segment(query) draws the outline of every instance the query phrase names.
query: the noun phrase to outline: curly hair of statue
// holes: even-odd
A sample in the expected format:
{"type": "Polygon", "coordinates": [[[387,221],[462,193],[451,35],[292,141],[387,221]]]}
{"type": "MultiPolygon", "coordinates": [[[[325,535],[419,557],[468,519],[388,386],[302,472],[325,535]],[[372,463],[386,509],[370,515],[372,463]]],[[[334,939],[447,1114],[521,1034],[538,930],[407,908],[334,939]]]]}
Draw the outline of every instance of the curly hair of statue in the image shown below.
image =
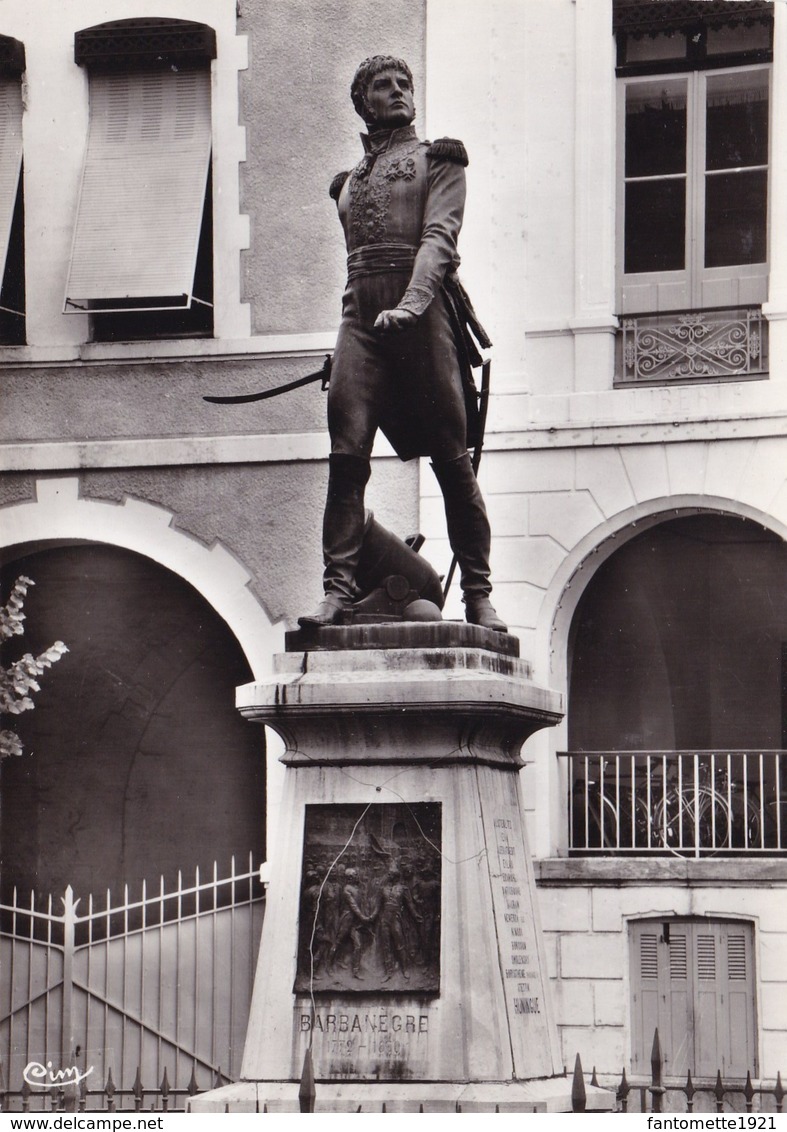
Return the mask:
{"type": "Polygon", "coordinates": [[[406,62],[402,59],[386,55],[375,55],[364,60],[356,70],[351,86],[351,98],[356,111],[365,121],[369,120],[370,112],[366,98],[366,94],[369,82],[377,75],[388,69],[396,69],[405,74],[414,90],[412,73],[406,62]]]}

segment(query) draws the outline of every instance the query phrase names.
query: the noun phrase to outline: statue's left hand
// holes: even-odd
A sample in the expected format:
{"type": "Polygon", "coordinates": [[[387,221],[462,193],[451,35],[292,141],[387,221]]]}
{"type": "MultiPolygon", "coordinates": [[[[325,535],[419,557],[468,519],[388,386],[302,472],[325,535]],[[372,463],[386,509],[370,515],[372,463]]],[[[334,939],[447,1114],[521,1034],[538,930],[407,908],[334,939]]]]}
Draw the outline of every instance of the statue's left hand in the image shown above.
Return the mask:
{"type": "Polygon", "coordinates": [[[409,311],[397,308],[389,310],[383,310],[377,317],[374,324],[374,329],[378,332],[384,334],[395,333],[412,327],[417,320],[417,316],[409,311]]]}

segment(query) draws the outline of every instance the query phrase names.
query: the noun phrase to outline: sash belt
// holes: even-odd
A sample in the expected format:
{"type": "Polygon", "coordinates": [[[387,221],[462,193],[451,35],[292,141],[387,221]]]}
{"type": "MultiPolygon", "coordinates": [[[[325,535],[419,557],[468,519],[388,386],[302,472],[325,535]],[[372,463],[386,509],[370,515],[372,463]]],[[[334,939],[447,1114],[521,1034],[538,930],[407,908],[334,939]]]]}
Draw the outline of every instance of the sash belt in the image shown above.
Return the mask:
{"type": "Polygon", "coordinates": [[[348,282],[358,277],[397,271],[412,270],[418,248],[410,245],[390,243],[384,244],[365,245],[349,254],[347,259],[348,282]]]}

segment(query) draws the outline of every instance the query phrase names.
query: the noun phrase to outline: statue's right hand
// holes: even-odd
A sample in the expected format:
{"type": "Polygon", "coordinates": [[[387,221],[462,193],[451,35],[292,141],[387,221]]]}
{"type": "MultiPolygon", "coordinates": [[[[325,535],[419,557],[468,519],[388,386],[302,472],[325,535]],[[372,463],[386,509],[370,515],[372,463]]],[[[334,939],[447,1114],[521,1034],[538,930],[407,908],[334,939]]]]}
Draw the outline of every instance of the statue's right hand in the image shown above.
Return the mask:
{"type": "Polygon", "coordinates": [[[377,317],[374,324],[374,329],[379,333],[386,334],[399,332],[413,326],[417,320],[417,316],[408,310],[396,308],[389,310],[383,310],[377,317]]]}

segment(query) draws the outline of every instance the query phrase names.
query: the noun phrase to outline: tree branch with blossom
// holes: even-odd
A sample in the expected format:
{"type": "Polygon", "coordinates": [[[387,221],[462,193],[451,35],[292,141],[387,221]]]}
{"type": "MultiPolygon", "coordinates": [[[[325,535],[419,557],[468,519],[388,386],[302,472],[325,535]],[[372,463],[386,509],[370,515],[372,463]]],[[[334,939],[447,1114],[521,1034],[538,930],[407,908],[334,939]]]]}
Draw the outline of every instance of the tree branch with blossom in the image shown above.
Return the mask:
{"type": "MultiPolygon", "coordinates": [[[[40,692],[39,677],[69,651],[62,641],[57,641],[38,656],[28,653],[6,667],[0,665],[0,716],[17,715],[34,708],[33,694],[40,692]]],[[[24,601],[29,587],[35,584],[30,578],[22,575],[16,579],[7,603],[0,607],[0,643],[24,633],[24,601]]],[[[0,758],[23,755],[23,744],[15,732],[3,728],[0,732],[0,758]]]]}

